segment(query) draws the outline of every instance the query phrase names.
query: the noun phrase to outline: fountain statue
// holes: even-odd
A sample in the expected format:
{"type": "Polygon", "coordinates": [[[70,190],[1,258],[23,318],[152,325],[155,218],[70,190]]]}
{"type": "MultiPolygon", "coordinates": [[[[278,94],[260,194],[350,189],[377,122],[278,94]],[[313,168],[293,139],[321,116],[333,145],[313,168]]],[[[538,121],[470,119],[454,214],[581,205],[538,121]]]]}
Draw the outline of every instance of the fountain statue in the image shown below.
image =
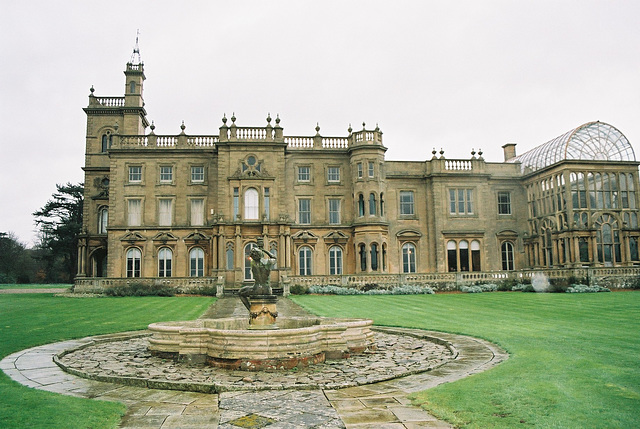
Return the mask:
{"type": "Polygon", "coordinates": [[[148,325],[152,335],[149,341],[149,349],[153,355],[183,359],[192,362],[204,362],[220,368],[246,370],[250,371],[288,369],[321,363],[328,359],[346,359],[352,355],[375,349],[374,335],[371,329],[373,322],[369,319],[352,319],[309,317],[281,317],[277,326],[276,296],[272,292],[270,284],[270,272],[276,261],[275,256],[265,250],[263,240],[259,237],[257,246],[250,251],[251,270],[254,278],[254,284],[240,288],[239,296],[250,315],[249,320],[242,317],[232,317],[216,319],[199,319],[194,321],[160,322],[148,325]]]}
{"type": "Polygon", "coordinates": [[[249,259],[254,280],[254,284],[242,287],[239,291],[238,294],[242,302],[249,312],[250,316],[249,323],[250,327],[262,329],[277,329],[275,323],[277,316],[276,305],[277,297],[273,295],[270,283],[270,272],[276,262],[275,256],[273,255],[264,248],[264,242],[262,238],[258,238],[257,243],[257,247],[251,248],[249,259]]]}

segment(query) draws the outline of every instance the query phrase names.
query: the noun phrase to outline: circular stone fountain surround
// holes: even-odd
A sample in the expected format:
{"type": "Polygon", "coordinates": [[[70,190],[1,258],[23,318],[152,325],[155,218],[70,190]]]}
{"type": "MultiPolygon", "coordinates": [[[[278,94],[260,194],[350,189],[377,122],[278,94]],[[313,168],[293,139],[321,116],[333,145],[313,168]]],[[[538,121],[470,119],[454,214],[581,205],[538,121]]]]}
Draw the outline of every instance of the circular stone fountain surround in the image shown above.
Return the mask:
{"type": "Polygon", "coordinates": [[[373,321],[369,319],[351,319],[308,317],[278,318],[277,325],[259,326],[251,326],[247,318],[230,317],[217,319],[200,319],[193,321],[161,322],[151,324],[148,328],[152,334],[149,340],[149,350],[153,355],[197,363],[206,362],[211,365],[222,368],[255,371],[289,369],[323,362],[327,359],[344,359],[353,354],[361,353],[375,348],[374,335],[371,329],[373,321]]]}

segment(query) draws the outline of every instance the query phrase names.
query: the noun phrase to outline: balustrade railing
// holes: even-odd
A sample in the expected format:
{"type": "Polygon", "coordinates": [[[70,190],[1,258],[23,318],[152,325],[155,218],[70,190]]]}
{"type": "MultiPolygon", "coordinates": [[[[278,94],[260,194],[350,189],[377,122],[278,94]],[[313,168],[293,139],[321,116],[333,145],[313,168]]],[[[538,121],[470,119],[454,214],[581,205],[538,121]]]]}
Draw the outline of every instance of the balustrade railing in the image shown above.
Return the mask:
{"type": "Polygon", "coordinates": [[[237,127],[231,131],[233,137],[233,130],[235,130],[235,138],[239,140],[269,140],[273,139],[274,135],[274,130],[269,128],[259,127],[237,127]]]}
{"type": "MultiPolygon", "coordinates": [[[[640,274],[640,267],[604,267],[596,268],[587,267],[579,268],[510,271],[482,272],[413,273],[399,274],[375,274],[369,273],[348,275],[290,276],[280,278],[280,284],[273,287],[285,286],[287,289],[294,285],[309,286],[331,285],[345,287],[362,287],[366,285],[376,285],[381,288],[390,288],[397,285],[420,285],[429,286],[438,291],[458,290],[461,286],[479,283],[499,283],[506,280],[528,283],[535,275],[541,273],[550,279],[575,278],[588,283],[613,288],[636,287],[640,274]]],[[[159,278],[76,278],[74,288],[75,292],[89,292],[100,293],[109,288],[137,284],[174,287],[177,292],[196,292],[205,288],[216,288],[220,296],[224,289],[231,290],[237,289],[239,285],[225,284],[223,275],[218,277],[181,277],[159,278]]]]}
{"type": "Polygon", "coordinates": [[[100,105],[104,107],[124,107],[125,103],[125,98],[123,97],[94,97],[95,102],[100,105]]]}
{"type": "Polygon", "coordinates": [[[472,171],[473,167],[472,161],[468,160],[445,160],[445,170],[462,171],[472,171]]]}
{"type": "Polygon", "coordinates": [[[349,143],[349,139],[344,137],[322,137],[322,147],[332,149],[344,149],[348,148],[349,143]]]}
{"type": "Polygon", "coordinates": [[[187,136],[187,145],[191,146],[204,147],[214,147],[219,141],[219,136],[187,136]]]}
{"type": "Polygon", "coordinates": [[[285,136],[284,141],[290,149],[302,149],[313,148],[314,144],[314,140],[313,137],[288,136],[287,136],[285,136]]]}

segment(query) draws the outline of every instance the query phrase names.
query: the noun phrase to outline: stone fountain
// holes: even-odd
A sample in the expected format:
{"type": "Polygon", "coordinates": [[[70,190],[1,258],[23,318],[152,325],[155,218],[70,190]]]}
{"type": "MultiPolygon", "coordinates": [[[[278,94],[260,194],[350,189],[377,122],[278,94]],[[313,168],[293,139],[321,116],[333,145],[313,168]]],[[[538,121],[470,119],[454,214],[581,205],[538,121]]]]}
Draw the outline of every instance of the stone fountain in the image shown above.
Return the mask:
{"type": "Polygon", "coordinates": [[[251,268],[255,283],[240,289],[239,296],[249,313],[249,318],[235,317],[175,322],[161,322],[148,325],[152,335],[149,341],[149,349],[154,355],[199,363],[204,362],[216,367],[256,371],[288,369],[321,363],[328,359],[342,359],[375,348],[374,336],[371,328],[374,321],[367,319],[350,319],[307,317],[278,318],[276,296],[272,294],[269,277],[275,262],[274,256],[264,249],[262,240],[258,240],[258,246],[250,251],[251,268]]]}

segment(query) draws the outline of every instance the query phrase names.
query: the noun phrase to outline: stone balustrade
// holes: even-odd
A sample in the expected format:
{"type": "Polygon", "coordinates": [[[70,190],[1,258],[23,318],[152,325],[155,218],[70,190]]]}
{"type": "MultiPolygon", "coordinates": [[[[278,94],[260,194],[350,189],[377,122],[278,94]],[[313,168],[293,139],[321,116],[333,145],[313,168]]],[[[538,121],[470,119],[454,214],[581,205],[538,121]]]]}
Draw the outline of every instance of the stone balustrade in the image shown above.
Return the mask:
{"type": "MultiPolygon", "coordinates": [[[[544,273],[549,279],[573,278],[613,289],[634,287],[640,277],[640,267],[581,267],[577,268],[483,272],[414,273],[404,274],[369,274],[322,276],[284,276],[278,284],[274,284],[274,288],[283,288],[286,295],[292,285],[313,286],[331,285],[345,287],[362,287],[366,285],[376,285],[382,288],[392,287],[399,284],[428,286],[437,291],[458,290],[461,286],[479,283],[497,283],[508,280],[521,281],[529,280],[537,273],[544,273]]],[[[75,280],[74,291],[81,293],[101,293],[111,287],[121,287],[130,284],[160,285],[173,287],[178,292],[190,293],[203,289],[216,288],[216,296],[222,296],[225,291],[238,289],[232,285],[225,285],[223,277],[200,277],[140,278],[84,278],[80,277],[75,280]]]]}

